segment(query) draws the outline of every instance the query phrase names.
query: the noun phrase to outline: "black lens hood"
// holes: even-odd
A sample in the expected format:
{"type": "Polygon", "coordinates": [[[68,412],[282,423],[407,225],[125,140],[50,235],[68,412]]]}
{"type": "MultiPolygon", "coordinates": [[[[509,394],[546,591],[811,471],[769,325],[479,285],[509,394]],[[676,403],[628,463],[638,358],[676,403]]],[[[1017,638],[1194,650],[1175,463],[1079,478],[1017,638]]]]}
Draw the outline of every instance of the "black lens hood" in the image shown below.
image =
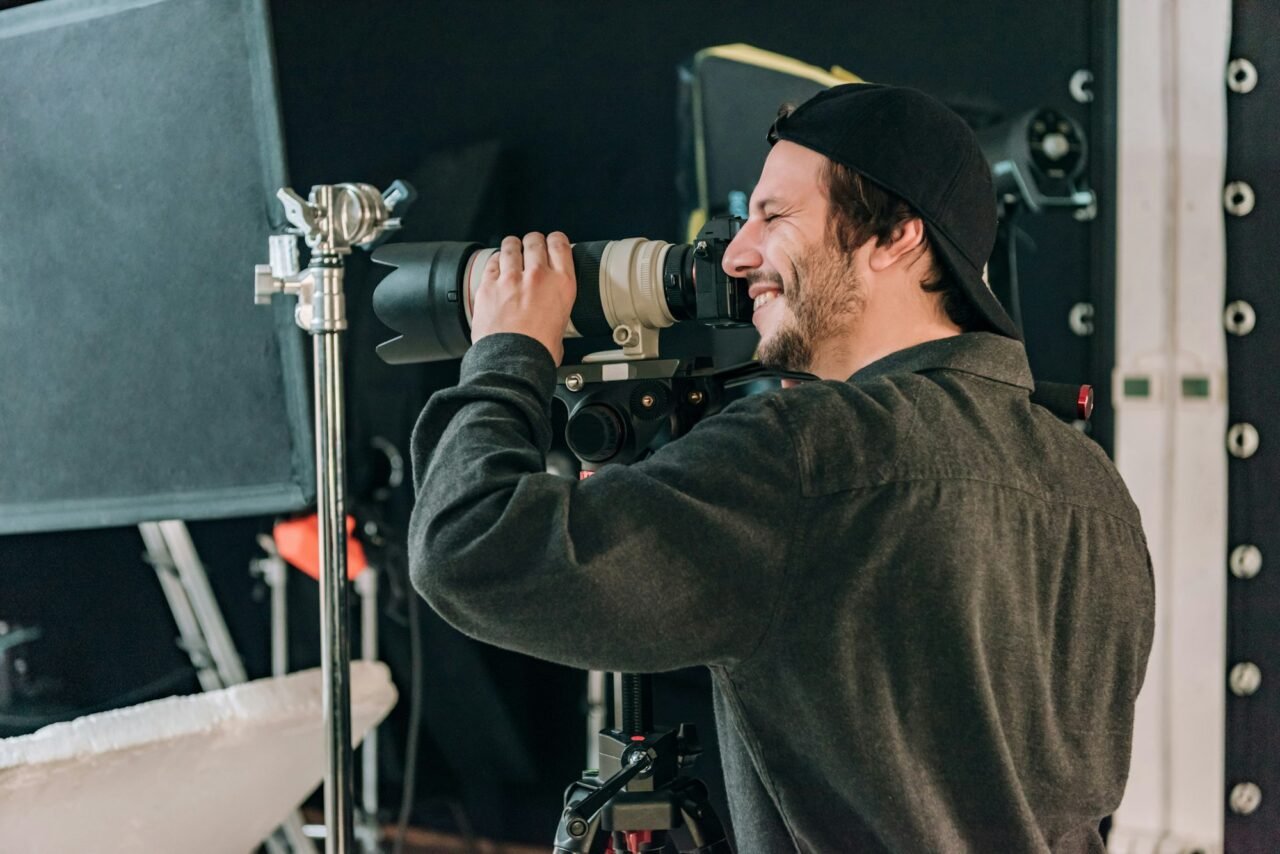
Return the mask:
{"type": "Polygon", "coordinates": [[[382,322],[401,335],[377,346],[377,353],[388,364],[400,364],[441,360],[461,357],[470,345],[470,333],[465,314],[463,280],[469,259],[482,246],[469,242],[428,242],[418,243],[387,244],[375,250],[371,258],[376,262],[397,268],[380,282],[373,292],[373,310],[382,322]]]}

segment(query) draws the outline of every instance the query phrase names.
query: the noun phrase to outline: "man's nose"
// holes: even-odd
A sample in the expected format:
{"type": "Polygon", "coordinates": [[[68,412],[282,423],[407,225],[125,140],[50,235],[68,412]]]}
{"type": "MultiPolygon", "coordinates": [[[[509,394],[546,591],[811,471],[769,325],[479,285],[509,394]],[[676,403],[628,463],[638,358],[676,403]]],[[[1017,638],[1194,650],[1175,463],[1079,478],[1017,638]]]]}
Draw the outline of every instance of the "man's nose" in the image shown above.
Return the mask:
{"type": "Polygon", "coordinates": [[[758,222],[747,220],[726,249],[722,259],[722,268],[728,276],[739,278],[745,277],[749,271],[759,268],[764,261],[758,247],[758,222]]]}

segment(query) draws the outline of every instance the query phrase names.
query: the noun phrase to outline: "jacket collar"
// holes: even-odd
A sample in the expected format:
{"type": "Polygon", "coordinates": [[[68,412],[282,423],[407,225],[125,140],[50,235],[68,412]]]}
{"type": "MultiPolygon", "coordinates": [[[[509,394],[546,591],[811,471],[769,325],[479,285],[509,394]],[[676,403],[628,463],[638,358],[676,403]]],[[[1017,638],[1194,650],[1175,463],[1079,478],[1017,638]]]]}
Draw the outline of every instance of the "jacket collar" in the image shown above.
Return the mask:
{"type": "Polygon", "coordinates": [[[987,332],[971,332],[926,342],[892,353],[855,372],[847,381],[857,383],[892,373],[912,372],[919,373],[938,369],[964,372],[1022,388],[1028,391],[1035,389],[1023,342],[1004,336],[987,332]]]}

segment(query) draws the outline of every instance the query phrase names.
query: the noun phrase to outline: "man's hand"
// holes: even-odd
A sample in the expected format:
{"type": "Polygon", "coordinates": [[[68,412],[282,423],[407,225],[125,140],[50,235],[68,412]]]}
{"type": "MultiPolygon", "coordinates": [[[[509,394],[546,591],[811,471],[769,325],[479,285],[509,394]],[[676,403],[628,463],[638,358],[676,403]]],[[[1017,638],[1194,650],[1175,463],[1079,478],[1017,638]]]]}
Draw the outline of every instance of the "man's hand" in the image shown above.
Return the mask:
{"type": "Polygon", "coordinates": [[[491,257],[484,268],[480,286],[474,296],[472,319],[472,343],[488,335],[505,332],[524,334],[542,343],[559,366],[563,357],[563,337],[577,293],[570,243],[562,232],[554,232],[545,238],[540,232],[526,234],[523,241],[513,236],[505,238],[498,253],[491,257]]]}

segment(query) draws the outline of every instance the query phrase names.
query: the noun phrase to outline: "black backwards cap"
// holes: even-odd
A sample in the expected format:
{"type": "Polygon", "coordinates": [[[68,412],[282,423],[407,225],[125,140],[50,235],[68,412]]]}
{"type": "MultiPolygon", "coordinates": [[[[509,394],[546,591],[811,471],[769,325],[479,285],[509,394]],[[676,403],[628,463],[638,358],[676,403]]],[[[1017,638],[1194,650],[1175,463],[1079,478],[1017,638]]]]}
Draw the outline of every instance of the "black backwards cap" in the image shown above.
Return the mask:
{"type": "Polygon", "coordinates": [[[996,198],[990,170],[974,132],[961,117],[932,97],[914,89],[875,84],[855,83],[839,85],[821,92],[775,122],[770,137],[799,144],[853,170],[905,200],[923,219],[936,255],[948,267],[992,330],[1018,340],[1020,333],[983,278],[983,268],[994,247],[997,225],[996,198]]]}

